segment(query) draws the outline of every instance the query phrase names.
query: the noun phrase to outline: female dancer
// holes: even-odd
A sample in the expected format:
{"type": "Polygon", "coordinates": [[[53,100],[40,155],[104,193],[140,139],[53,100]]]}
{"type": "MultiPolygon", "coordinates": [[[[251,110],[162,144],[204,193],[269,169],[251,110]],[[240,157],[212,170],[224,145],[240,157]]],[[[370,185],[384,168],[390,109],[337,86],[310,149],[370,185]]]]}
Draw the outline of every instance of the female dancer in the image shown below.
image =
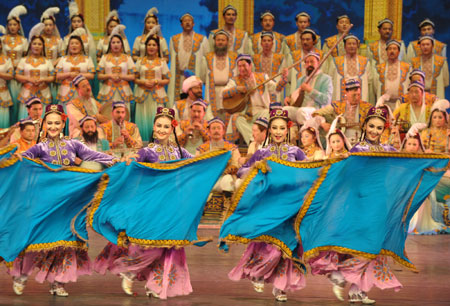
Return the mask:
{"type": "MultiPolygon", "coordinates": [[[[112,33],[113,29],[117,26],[121,24],[117,10],[112,10],[108,15],[106,19],[106,25],[105,36],[98,41],[97,48],[97,62],[99,62],[103,54],[106,54],[108,47],[109,43],[109,39],[112,33]]],[[[124,45],[124,49],[126,54],[130,55],[130,48],[129,43],[123,31],[126,27],[122,25],[121,29],[121,34],[123,39],[124,45]]]]}
{"type": "MultiPolygon", "coordinates": [[[[8,82],[13,79],[14,70],[11,59],[2,53],[3,47],[3,43],[0,39],[0,128],[8,128],[10,125],[10,108],[13,104],[10,93],[7,86],[8,82]]],[[[0,32],[5,32],[4,26],[0,26],[0,32]]]]}
{"type": "MultiPolygon", "coordinates": [[[[96,259],[94,267],[97,272],[103,273],[108,269],[113,273],[120,274],[123,279],[122,283],[122,287],[126,294],[133,295],[132,286],[135,279],[142,280],[146,280],[145,288],[147,295],[163,299],[178,295],[186,295],[192,292],[184,248],[143,248],[132,244],[128,249],[121,248],[109,242],[102,252],[96,259]],[[156,275],[164,275],[176,271],[176,278],[157,278],[156,275]],[[135,258],[139,258],[139,260],[131,260],[128,256],[135,258]]],[[[158,107],[154,123],[154,138],[148,147],[141,149],[136,155],[128,157],[128,162],[134,159],[139,162],[154,163],[177,160],[185,158],[192,158],[191,154],[179,146],[174,129],[176,125],[175,116],[175,112],[173,109],[158,107]],[[169,137],[173,134],[177,143],[170,142],[169,137]]]]}
{"type": "MultiPolygon", "coordinates": [[[[374,259],[368,259],[340,253],[333,251],[323,251],[316,257],[311,259],[309,262],[312,274],[326,274],[333,285],[333,292],[339,300],[344,301],[343,291],[347,282],[352,283],[349,293],[349,302],[360,302],[364,304],[374,304],[375,300],[370,299],[366,294],[374,285],[382,289],[393,288],[397,290],[403,287],[401,284],[390,270],[385,256],[378,256],[374,259]],[[377,271],[384,271],[377,277],[377,271]]],[[[384,107],[371,107],[368,112],[362,127],[361,141],[352,148],[349,152],[389,152],[396,151],[394,147],[380,142],[381,137],[385,129],[386,123],[388,119],[388,110],[384,107]]]]}
{"type": "MultiPolygon", "coordinates": [[[[251,280],[256,292],[263,292],[265,282],[273,284],[273,294],[277,301],[287,301],[286,290],[301,290],[305,285],[305,278],[302,272],[296,267],[291,259],[283,258],[281,251],[273,245],[263,242],[251,242],[238,263],[228,275],[231,280],[237,281],[241,279],[247,278],[251,280]]],[[[305,160],[306,156],[302,150],[295,146],[289,144],[289,129],[291,124],[288,117],[288,112],[280,109],[273,109],[270,113],[269,125],[268,129],[269,133],[264,143],[269,142],[266,146],[256,151],[248,161],[239,170],[237,174],[241,177],[248,172],[252,165],[261,160],[270,156],[274,156],[282,160],[291,161],[298,161],[305,160]]]]}
{"type": "MultiPolygon", "coordinates": [[[[69,296],[63,285],[70,281],[75,282],[79,275],[91,274],[91,266],[87,250],[74,247],[62,246],[60,248],[48,251],[28,252],[22,254],[14,261],[13,266],[8,272],[13,278],[13,290],[18,295],[22,294],[29,276],[35,268],[39,269],[34,279],[41,283],[47,281],[51,283],[50,293],[59,296],[69,296]]],[[[23,156],[34,159],[39,159],[44,162],[56,165],[69,166],[78,165],[83,161],[95,161],[104,165],[110,165],[114,164],[116,160],[112,156],[92,150],[77,140],[64,137],[63,133],[65,122],[67,117],[61,105],[47,105],[43,121],[45,126],[41,131],[46,131],[39,140],[37,144],[22,154],[23,156]]],[[[20,155],[17,155],[21,159],[20,155]]]]}

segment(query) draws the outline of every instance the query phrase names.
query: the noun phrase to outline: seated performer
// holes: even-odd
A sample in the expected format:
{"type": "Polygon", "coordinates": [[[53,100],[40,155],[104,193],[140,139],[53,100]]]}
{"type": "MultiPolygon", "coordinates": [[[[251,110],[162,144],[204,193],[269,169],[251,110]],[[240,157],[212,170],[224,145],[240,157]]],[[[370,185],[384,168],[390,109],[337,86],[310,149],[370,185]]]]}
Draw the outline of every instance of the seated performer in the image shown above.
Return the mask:
{"type": "Polygon", "coordinates": [[[127,105],[121,101],[117,101],[113,102],[112,113],[112,120],[108,121],[107,123],[101,124],[105,137],[108,140],[110,148],[116,150],[115,154],[122,156],[126,155],[141,148],[142,148],[142,141],[139,130],[135,124],[125,120],[127,105]]]}
{"type": "MultiPolygon", "coordinates": [[[[63,285],[70,281],[76,282],[78,276],[91,273],[90,262],[87,250],[81,250],[76,247],[64,246],[57,250],[33,252],[28,252],[19,256],[14,262],[13,266],[9,271],[14,281],[13,286],[14,292],[18,295],[22,294],[29,276],[37,267],[36,281],[41,282],[48,280],[51,284],[50,294],[60,296],[69,296],[63,285]]],[[[117,160],[112,156],[102,153],[93,151],[79,141],[62,136],[67,117],[61,105],[47,105],[43,121],[44,125],[45,135],[39,139],[37,144],[26,151],[21,155],[16,152],[15,156],[22,160],[22,156],[33,159],[39,159],[44,162],[56,165],[69,166],[78,165],[80,161],[95,161],[108,166],[114,164],[117,160]]]]}
{"type": "Polygon", "coordinates": [[[302,76],[297,82],[297,89],[295,86],[291,86],[291,96],[285,98],[285,104],[288,105],[283,108],[288,111],[290,120],[299,124],[303,124],[305,118],[307,118],[316,110],[331,103],[331,99],[333,91],[332,79],[320,70],[316,73],[309,83],[305,82],[308,76],[318,67],[320,60],[320,54],[313,52],[310,53],[305,56],[305,64],[307,75],[302,76]],[[292,106],[299,96],[301,91],[305,93],[301,107],[292,106]]]}
{"type": "Polygon", "coordinates": [[[219,192],[224,192],[226,197],[230,197],[234,191],[235,187],[235,175],[237,170],[239,166],[239,160],[241,156],[239,150],[237,146],[225,140],[224,141],[225,129],[225,124],[220,118],[214,118],[208,121],[208,126],[209,140],[198,147],[196,152],[196,156],[200,155],[200,154],[220,149],[224,149],[232,152],[231,162],[220,179],[216,183],[212,191],[219,192]]]}
{"type": "MultiPolygon", "coordinates": [[[[33,121],[35,125],[35,135],[34,139],[37,140],[39,131],[42,123],[43,105],[41,101],[38,97],[33,97],[29,98],[25,103],[28,115],[29,116],[25,119],[29,119],[33,121]]],[[[15,129],[9,140],[12,142],[17,140],[21,137],[19,129],[15,129]]]]}
{"type": "Polygon", "coordinates": [[[36,128],[34,122],[30,119],[23,119],[19,121],[20,135],[22,136],[17,140],[11,143],[13,144],[17,144],[18,148],[16,152],[21,153],[26,151],[30,148],[36,144],[35,136],[37,133],[36,128]]]}
{"type": "MultiPolygon", "coordinates": [[[[349,291],[349,302],[353,303],[358,302],[365,304],[374,304],[375,300],[370,299],[366,293],[374,286],[383,289],[392,288],[397,290],[403,287],[402,286],[390,269],[387,263],[387,257],[379,255],[373,259],[367,259],[363,257],[332,251],[322,251],[315,257],[309,260],[311,271],[313,275],[322,274],[326,274],[333,285],[333,292],[340,301],[344,301],[343,292],[348,281],[352,284],[349,291]],[[376,271],[383,271],[384,277],[376,277],[376,271]]],[[[384,131],[386,122],[388,117],[388,112],[387,108],[382,108],[372,107],[368,112],[362,127],[362,133],[360,142],[353,147],[349,152],[389,152],[396,151],[394,147],[380,143],[381,137],[384,131]]]]}
{"type": "Polygon", "coordinates": [[[263,147],[263,143],[267,136],[268,122],[267,118],[265,117],[260,117],[254,121],[252,128],[252,134],[253,140],[248,147],[246,156],[239,159],[239,164],[242,165],[246,163],[251,157],[255,152],[263,147]]]}
{"type": "MultiPolygon", "coordinates": [[[[135,279],[146,280],[145,288],[147,296],[157,298],[166,299],[173,296],[180,295],[189,295],[192,291],[184,248],[145,248],[135,245],[131,245],[127,250],[109,242],[100,255],[96,258],[95,269],[103,272],[107,269],[114,273],[119,273],[123,279],[122,284],[122,288],[126,294],[133,295],[132,286],[135,279]],[[161,273],[161,275],[166,275],[172,273],[176,271],[178,277],[174,278],[162,277],[158,279],[154,277],[155,273],[161,273]],[[131,260],[138,257],[141,260],[131,260]]],[[[137,153],[127,157],[127,163],[134,159],[138,162],[155,163],[177,160],[185,158],[190,158],[193,156],[179,145],[176,137],[175,130],[176,123],[174,110],[169,108],[158,107],[154,123],[154,141],[137,153]],[[172,143],[169,139],[171,135],[174,135],[177,144],[172,143]]]]}
{"type": "Polygon", "coordinates": [[[94,99],[92,95],[92,90],[89,81],[81,74],[76,77],[72,81],[78,93],[78,97],[75,98],[69,101],[67,105],[67,111],[69,119],[69,135],[71,138],[75,138],[79,136],[81,132],[79,121],[86,116],[90,116],[95,118],[100,123],[106,123],[109,119],[98,112],[101,110],[101,104],[94,99]]]}
{"type": "Polygon", "coordinates": [[[204,143],[208,141],[208,123],[204,119],[205,114],[207,106],[206,102],[200,99],[199,99],[192,103],[191,107],[190,115],[190,119],[181,121],[179,127],[177,127],[177,134],[180,145],[186,149],[190,154],[195,154],[197,147],[204,143]]]}
{"type": "Polygon", "coordinates": [[[203,84],[202,80],[198,77],[194,75],[189,77],[185,79],[183,83],[182,88],[183,93],[187,94],[187,97],[185,99],[177,100],[174,106],[175,111],[177,120],[188,120],[190,117],[190,112],[192,104],[195,101],[203,98],[203,90],[202,86],[203,84]]]}
{"type": "Polygon", "coordinates": [[[352,145],[356,144],[360,137],[362,124],[365,120],[365,117],[368,111],[372,106],[371,104],[361,99],[360,81],[354,79],[350,79],[346,81],[346,88],[345,99],[340,101],[333,101],[331,104],[321,108],[313,113],[313,117],[319,116],[323,117],[325,122],[321,124],[321,130],[325,131],[325,133],[329,132],[330,125],[337,117],[341,115],[337,124],[337,128],[341,129],[352,145]]]}
{"type": "Polygon", "coordinates": [[[240,54],[236,60],[238,71],[238,75],[232,78],[223,90],[223,98],[226,99],[236,96],[238,94],[244,95],[249,94],[249,100],[243,111],[232,114],[227,127],[227,140],[232,141],[238,140],[240,133],[248,145],[250,142],[252,124],[258,117],[267,116],[271,100],[271,96],[282,90],[287,83],[287,68],[283,72],[283,76],[278,83],[271,81],[260,87],[254,90],[256,86],[261,84],[267,79],[267,75],[260,73],[256,73],[252,72],[252,59],[250,55],[240,54]]]}
{"type": "MultiPolygon", "coordinates": [[[[265,282],[274,284],[272,293],[277,301],[287,301],[286,291],[291,290],[298,290],[305,287],[305,278],[302,272],[296,266],[292,260],[283,257],[282,253],[277,247],[265,242],[251,242],[237,264],[228,275],[230,279],[236,281],[246,278],[252,281],[255,292],[263,292],[265,282]]],[[[279,159],[287,161],[298,161],[305,160],[306,156],[300,148],[289,144],[289,120],[287,111],[280,109],[274,109],[270,111],[269,129],[269,133],[265,141],[268,142],[266,146],[256,151],[248,161],[238,170],[238,176],[243,177],[255,163],[269,157],[273,156],[279,159]]]]}

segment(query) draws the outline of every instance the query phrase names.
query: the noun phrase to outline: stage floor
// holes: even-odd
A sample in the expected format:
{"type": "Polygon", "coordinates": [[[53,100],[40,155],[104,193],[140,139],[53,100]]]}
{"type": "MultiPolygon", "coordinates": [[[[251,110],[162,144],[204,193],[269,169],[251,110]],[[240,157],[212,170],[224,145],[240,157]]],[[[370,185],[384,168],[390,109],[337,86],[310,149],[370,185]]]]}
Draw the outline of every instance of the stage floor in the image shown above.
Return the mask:
{"type": "MultiPolygon", "coordinates": [[[[120,288],[121,278],[110,274],[103,276],[95,273],[91,276],[82,276],[77,283],[69,283],[66,287],[70,295],[68,298],[51,296],[48,292],[49,285],[36,283],[31,277],[22,296],[16,296],[13,291],[11,278],[5,273],[6,269],[2,263],[0,270],[0,305],[126,305],[178,305],[182,306],[197,305],[344,305],[349,303],[337,301],[331,290],[331,286],[325,277],[307,275],[307,288],[288,294],[288,303],[277,303],[271,293],[271,285],[267,286],[265,292],[260,294],[253,291],[251,283],[247,280],[233,282],[227,278],[227,274],[237,262],[244,249],[243,245],[233,245],[228,254],[219,253],[215,241],[202,248],[194,247],[186,248],[187,258],[194,292],[188,296],[171,298],[164,300],[151,299],[145,296],[144,282],[135,282],[134,289],[137,293],[136,297],[126,296],[120,288]]],[[[381,291],[375,288],[370,292],[369,296],[377,301],[377,305],[450,305],[450,235],[438,236],[409,236],[407,242],[407,251],[410,258],[420,271],[419,275],[406,270],[394,272],[405,288],[397,292],[390,290],[381,291]]],[[[91,231],[91,246],[89,253],[92,260],[99,253],[106,243],[105,239],[91,231]]],[[[218,230],[210,229],[199,229],[199,236],[217,236],[218,230]]]]}

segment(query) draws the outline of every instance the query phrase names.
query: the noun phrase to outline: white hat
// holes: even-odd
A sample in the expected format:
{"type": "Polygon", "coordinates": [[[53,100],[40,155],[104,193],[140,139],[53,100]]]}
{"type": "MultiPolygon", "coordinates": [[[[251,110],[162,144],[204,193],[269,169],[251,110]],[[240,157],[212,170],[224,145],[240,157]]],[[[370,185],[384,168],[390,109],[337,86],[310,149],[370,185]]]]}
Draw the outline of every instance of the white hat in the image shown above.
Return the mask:
{"type": "Polygon", "coordinates": [[[185,79],[182,85],[182,90],[184,93],[188,93],[189,89],[190,89],[193,87],[203,84],[202,80],[198,77],[194,75],[195,76],[191,76],[185,79]]]}

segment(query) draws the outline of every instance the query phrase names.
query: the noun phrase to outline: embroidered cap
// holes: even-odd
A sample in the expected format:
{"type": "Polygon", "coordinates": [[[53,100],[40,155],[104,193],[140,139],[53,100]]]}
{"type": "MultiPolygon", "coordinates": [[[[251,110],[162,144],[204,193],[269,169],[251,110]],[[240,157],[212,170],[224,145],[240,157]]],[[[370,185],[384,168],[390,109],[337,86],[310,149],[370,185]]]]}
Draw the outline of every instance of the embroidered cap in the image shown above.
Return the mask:
{"type": "Polygon", "coordinates": [[[358,88],[362,87],[361,86],[360,81],[356,79],[349,79],[347,80],[346,80],[345,84],[345,88],[347,91],[351,89],[358,88]]]}
{"type": "Polygon", "coordinates": [[[271,11],[268,10],[264,12],[260,15],[260,21],[262,21],[265,16],[269,16],[273,18],[275,21],[275,17],[271,11]]]}
{"type": "Polygon", "coordinates": [[[121,101],[114,101],[116,102],[112,102],[112,109],[114,110],[115,108],[122,107],[126,108],[126,106],[125,102],[121,101]]]}
{"type": "Polygon", "coordinates": [[[418,69],[413,69],[410,74],[410,81],[412,77],[412,76],[416,75],[420,75],[423,81],[424,79],[425,81],[425,74],[422,70],[418,69]]]}
{"type": "Polygon", "coordinates": [[[422,35],[424,36],[420,36],[418,41],[419,45],[423,40],[431,40],[434,46],[434,37],[430,35],[422,35]]]}
{"type": "Polygon", "coordinates": [[[174,109],[165,107],[158,107],[157,110],[157,112],[155,116],[155,120],[158,117],[162,116],[166,116],[172,119],[173,120],[175,116],[175,112],[174,109]]]}
{"type": "Polygon", "coordinates": [[[230,36],[228,32],[222,29],[221,29],[217,31],[216,31],[213,36],[214,40],[218,35],[224,35],[228,37],[226,38],[230,38],[230,36]]]}
{"type": "Polygon", "coordinates": [[[237,14],[237,10],[234,6],[230,5],[227,5],[223,10],[222,12],[224,16],[226,12],[231,9],[232,10],[237,14]]]}
{"type": "Polygon", "coordinates": [[[301,36],[304,34],[309,33],[312,35],[313,41],[316,41],[317,35],[315,31],[310,28],[306,28],[306,29],[302,31],[301,36]]]}
{"type": "Polygon", "coordinates": [[[56,113],[62,115],[62,114],[66,115],[65,114],[63,106],[58,104],[59,105],[54,104],[50,104],[46,106],[45,112],[45,116],[51,113],[56,113]]]}
{"type": "Polygon", "coordinates": [[[345,15],[341,15],[336,18],[336,22],[337,22],[341,19],[348,18],[346,19],[350,19],[348,15],[344,14],[345,15]]]}
{"type": "Polygon", "coordinates": [[[42,104],[42,102],[38,97],[34,96],[30,97],[25,103],[25,105],[28,109],[29,108],[34,104],[37,104],[38,103],[42,104]]]}
{"type": "Polygon", "coordinates": [[[214,123],[218,123],[222,125],[223,125],[224,129],[226,126],[223,120],[217,117],[214,118],[208,121],[208,127],[209,127],[214,123]]]}
{"type": "Polygon", "coordinates": [[[252,59],[251,55],[247,54],[239,54],[236,59],[236,63],[240,62],[238,61],[244,60],[248,62],[252,63],[252,59]]]}
{"type": "Polygon", "coordinates": [[[272,121],[274,119],[279,118],[284,119],[289,121],[288,115],[288,111],[287,110],[279,109],[272,109],[270,112],[270,121],[272,121]]]}
{"type": "Polygon", "coordinates": [[[315,57],[319,62],[320,60],[320,54],[316,52],[310,51],[312,52],[307,53],[304,58],[306,59],[307,57],[311,56],[315,57]]]}
{"type": "Polygon", "coordinates": [[[79,121],[80,128],[84,123],[85,122],[89,120],[92,120],[96,122],[97,122],[96,118],[88,115],[84,117],[80,120],[79,121]]]}
{"type": "Polygon", "coordinates": [[[387,18],[384,19],[379,21],[377,25],[378,29],[379,28],[385,23],[388,23],[392,25],[393,27],[394,23],[391,19],[387,18]]]}
{"type": "Polygon", "coordinates": [[[21,126],[25,126],[23,125],[29,124],[34,125],[34,121],[30,118],[27,118],[19,120],[19,125],[21,126]]]}
{"type": "Polygon", "coordinates": [[[346,35],[343,40],[344,40],[344,44],[348,39],[355,39],[359,45],[360,41],[359,38],[355,35],[351,33],[350,33],[346,35]]]}
{"type": "Polygon", "coordinates": [[[190,89],[196,86],[201,85],[203,84],[202,80],[198,77],[194,75],[194,76],[189,77],[187,78],[183,81],[182,90],[184,93],[188,93],[189,89],[190,89]]]}
{"type": "Polygon", "coordinates": [[[425,87],[423,83],[419,81],[413,81],[415,82],[411,82],[408,87],[408,92],[412,87],[416,87],[420,88],[423,92],[425,89],[425,87]]]}
{"type": "Polygon", "coordinates": [[[194,20],[194,18],[191,14],[187,13],[186,13],[182,15],[179,20],[180,20],[181,23],[182,21],[185,17],[189,17],[193,19],[191,20],[194,20]]]}
{"type": "Polygon", "coordinates": [[[88,80],[81,74],[77,75],[72,81],[72,82],[74,86],[78,86],[79,84],[80,83],[85,80],[88,80]]]}
{"type": "Polygon", "coordinates": [[[386,44],[386,48],[385,46],[386,50],[387,50],[389,46],[394,44],[394,45],[398,46],[399,50],[401,47],[401,43],[399,41],[393,39],[389,40],[386,44]]]}
{"type": "Polygon", "coordinates": [[[272,102],[271,104],[270,102],[269,108],[270,110],[275,109],[282,109],[283,106],[281,102],[272,102]]]}
{"type": "Polygon", "coordinates": [[[309,21],[310,19],[311,21],[311,17],[308,13],[304,12],[301,12],[297,14],[295,18],[296,22],[297,21],[299,17],[307,17],[309,21]]]}
{"type": "Polygon", "coordinates": [[[367,115],[365,121],[366,122],[367,122],[369,118],[377,118],[381,119],[386,122],[388,118],[389,112],[387,108],[385,107],[371,107],[367,113],[367,115]]]}
{"type": "Polygon", "coordinates": [[[207,103],[202,99],[198,99],[192,103],[191,107],[195,105],[199,105],[203,107],[206,111],[207,105],[207,103]]]}
{"type": "Polygon", "coordinates": [[[268,37],[272,37],[270,38],[274,39],[274,35],[272,31],[262,31],[261,34],[261,39],[266,36],[268,37]]]}
{"type": "Polygon", "coordinates": [[[259,125],[267,129],[269,124],[269,123],[266,117],[260,117],[256,119],[254,123],[259,125]]]}
{"type": "Polygon", "coordinates": [[[431,25],[433,28],[434,30],[435,26],[434,22],[433,22],[428,18],[425,19],[421,22],[419,23],[418,28],[420,29],[425,26],[427,25],[431,25]]]}

